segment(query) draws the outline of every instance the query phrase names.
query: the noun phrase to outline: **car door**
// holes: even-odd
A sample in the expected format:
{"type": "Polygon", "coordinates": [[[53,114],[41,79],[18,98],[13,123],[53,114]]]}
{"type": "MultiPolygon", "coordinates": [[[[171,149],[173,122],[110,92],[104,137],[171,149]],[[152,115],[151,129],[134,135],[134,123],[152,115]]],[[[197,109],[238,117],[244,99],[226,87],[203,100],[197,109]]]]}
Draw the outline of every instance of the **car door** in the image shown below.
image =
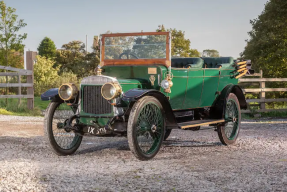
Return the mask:
{"type": "Polygon", "coordinates": [[[206,68],[203,70],[204,74],[203,83],[203,87],[201,99],[199,107],[211,107],[217,95],[220,73],[218,68],[206,68]]]}
{"type": "Polygon", "coordinates": [[[183,108],[186,109],[196,108],[199,107],[201,96],[202,95],[203,81],[204,77],[203,76],[203,71],[205,71],[201,68],[197,69],[199,68],[193,69],[195,68],[190,68],[188,72],[187,88],[186,93],[184,104],[183,108]]]}
{"type": "Polygon", "coordinates": [[[169,96],[171,106],[173,110],[178,110],[182,109],[185,96],[186,92],[187,83],[187,79],[188,69],[183,68],[179,69],[175,68],[172,68],[171,71],[173,75],[173,80],[172,78],[173,85],[171,88],[171,93],[168,93],[167,96],[169,96]]]}

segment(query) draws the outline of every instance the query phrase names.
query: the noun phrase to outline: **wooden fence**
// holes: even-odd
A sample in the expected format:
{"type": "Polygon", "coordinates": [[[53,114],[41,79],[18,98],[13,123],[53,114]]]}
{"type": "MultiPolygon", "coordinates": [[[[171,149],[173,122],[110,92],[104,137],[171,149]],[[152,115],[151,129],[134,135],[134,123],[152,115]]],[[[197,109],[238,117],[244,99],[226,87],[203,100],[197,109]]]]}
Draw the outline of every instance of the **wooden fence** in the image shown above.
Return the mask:
{"type": "Polygon", "coordinates": [[[244,93],[259,93],[259,99],[247,99],[247,102],[249,106],[247,110],[242,110],[242,113],[251,113],[250,107],[250,103],[260,103],[260,109],[254,111],[258,112],[262,112],[279,111],[287,111],[287,109],[266,109],[265,107],[265,103],[276,102],[287,102],[287,98],[267,99],[265,98],[266,94],[266,92],[278,92],[287,91],[287,88],[266,88],[266,82],[287,82],[287,78],[263,78],[263,74],[261,69],[260,73],[256,73],[252,75],[247,75],[243,78],[239,79],[239,83],[259,83],[259,88],[251,88],[243,89],[244,93]],[[251,76],[260,77],[258,78],[247,78],[251,76]]]}
{"type": "Polygon", "coordinates": [[[18,94],[16,95],[0,95],[0,98],[18,98],[20,103],[22,97],[23,98],[27,98],[27,108],[29,109],[33,109],[34,107],[34,87],[33,83],[34,79],[33,70],[34,61],[37,54],[36,52],[28,51],[26,53],[26,68],[28,69],[21,69],[8,66],[0,66],[0,69],[5,70],[5,72],[0,72],[0,76],[7,76],[5,77],[12,76],[17,76],[18,82],[16,83],[10,83],[8,82],[4,83],[0,83],[0,88],[17,87],[18,87],[18,94]],[[23,95],[21,90],[22,86],[27,88],[27,95],[23,95]],[[27,82],[22,84],[21,80],[21,76],[26,76],[27,78],[27,82]],[[8,71],[13,71],[11,72],[6,72],[8,71]]]}

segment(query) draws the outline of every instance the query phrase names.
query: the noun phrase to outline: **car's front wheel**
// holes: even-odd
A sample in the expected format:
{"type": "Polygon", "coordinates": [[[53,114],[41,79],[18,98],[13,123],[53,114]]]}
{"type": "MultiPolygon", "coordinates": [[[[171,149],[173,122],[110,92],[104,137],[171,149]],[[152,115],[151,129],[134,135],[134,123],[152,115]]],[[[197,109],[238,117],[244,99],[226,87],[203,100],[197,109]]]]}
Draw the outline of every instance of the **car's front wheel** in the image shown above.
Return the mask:
{"type": "Polygon", "coordinates": [[[129,118],[128,123],[127,134],[129,146],[135,157],[141,160],[148,160],[154,157],[158,152],[164,138],[165,132],[165,119],[162,104],[155,98],[150,96],[146,96],[137,101],[132,108],[129,118]]]}
{"type": "Polygon", "coordinates": [[[74,110],[73,112],[72,108],[65,103],[59,102],[51,102],[48,107],[46,111],[44,122],[44,132],[49,144],[53,151],[54,152],[58,155],[70,155],[72,154],[78,149],[80,145],[83,137],[76,134],[72,131],[64,128],[67,123],[69,118],[74,115],[74,110]]]}
{"type": "Polygon", "coordinates": [[[241,119],[240,105],[238,100],[235,94],[231,93],[230,93],[226,101],[225,111],[224,118],[225,119],[225,123],[217,126],[218,135],[222,144],[227,145],[231,145],[235,143],[238,137],[240,129],[241,119]]]}

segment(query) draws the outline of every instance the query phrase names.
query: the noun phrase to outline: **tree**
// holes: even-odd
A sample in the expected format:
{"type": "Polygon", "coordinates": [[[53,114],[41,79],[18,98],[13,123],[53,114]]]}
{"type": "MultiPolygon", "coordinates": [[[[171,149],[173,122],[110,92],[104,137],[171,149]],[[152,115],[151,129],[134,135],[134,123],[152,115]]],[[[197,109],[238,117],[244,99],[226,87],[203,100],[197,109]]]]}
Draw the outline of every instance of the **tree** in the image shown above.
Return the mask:
{"type": "Polygon", "coordinates": [[[275,0],[270,0],[265,4],[265,8],[261,14],[255,19],[250,21],[252,26],[252,30],[248,33],[250,38],[247,42],[245,49],[241,56],[247,59],[251,59],[253,64],[252,67],[256,70],[262,69],[265,77],[287,77],[287,1],[275,0]]]}
{"type": "Polygon", "coordinates": [[[205,57],[219,57],[219,52],[217,50],[211,49],[205,49],[207,50],[203,50],[202,56],[205,57]]]}
{"type": "Polygon", "coordinates": [[[38,54],[36,63],[34,65],[34,76],[35,94],[38,95],[39,95],[49,88],[53,88],[52,87],[59,77],[58,72],[60,66],[54,67],[55,63],[52,59],[40,56],[38,54]]]}
{"type": "Polygon", "coordinates": [[[99,48],[95,48],[92,53],[86,53],[85,49],[85,45],[83,42],[79,41],[72,41],[68,43],[63,45],[61,50],[57,51],[56,61],[56,65],[54,66],[61,66],[60,69],[60,74],[64,72],[71,72],[77,75],[78,79],[86,76],[92,74],[99,63],[99,48]]]}
{"type": "Polygon", "coordinates": [[[36,60],[37,60],[35,64],[34,65],[34,81],[37,82],[49,82],[53,81],[58,78],[58,71],[60,66],[56,67],[53,67],[55,63],[52,59],[46,58],[39,55],[38,55],[36,60]]]}
{"type": "Polygon", "coordinates": [[[3,65],[9,65],[13,66],[13,63],[9,63],[9,55],[12,51],[23,52],[24,48],[24,44],[21,43],[27,38],[27,33],[21,34],[18,33],[19,30],[27,25],[24,21],[23,19],[17,20],[18,16],[18,15],[15,14],[16,9],[15,8],[7,7],[3,0],[0,3],[0,12],[1,16],[0,21],[0,50],[1,58],[5,59],[0,63],[3,65]]]}
{"type": "Polygon", "coordinates": [[[158,32],[163,31],[161,32],[167,31],[171,32],[172,37],[171,54],[172,56],[181,57],[200,57],[200,53],[195,49],[190,49],[190,40],[185,38],[185,33],[184,31],[175,29],[176,28],[165,29],[164,25],[159,25],[157,30],[156,31],[158,32]]]}
{"type": "MultiPolygon", "coordinates": [[[[10,50],[8,53],[8,65],[9,65],[13,67],[20,68],[24,68],[24,56],[22,52],[19,52],[14,50],[10,50]]],[[[5,63],[5,56],[1,50],[0,51],[0,65],[6,64],[5,63]]]]}
{"type": "Polygon", "coordinates": [[[43,56],[47,58],[54,58],[56,55],[56,47],[54,43],[50,38],[46,37],[41,41],[41,42],[38,48],[39,55],[42,56],[43,56]]]}
{"type": "Polygon", "coordinates": [[[196,49],[190,49],[189,53],[189,57],[200,57],[200,52],[196,49]]]}

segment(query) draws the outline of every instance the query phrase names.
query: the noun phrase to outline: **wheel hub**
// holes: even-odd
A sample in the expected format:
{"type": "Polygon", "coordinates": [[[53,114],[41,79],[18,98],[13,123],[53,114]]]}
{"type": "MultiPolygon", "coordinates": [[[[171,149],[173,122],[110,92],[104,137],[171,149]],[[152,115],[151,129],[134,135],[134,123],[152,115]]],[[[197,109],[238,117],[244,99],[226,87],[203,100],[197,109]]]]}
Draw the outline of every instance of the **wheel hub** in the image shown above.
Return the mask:
{"type": "Polygon", "coordinates": [[[236,122],[237,120],[236,116],[235,118],[234,116],[232,119],[233,122],[236,122]]]}
{"type": "Polygon", "coordinates": [[[152,125],[151,130],[153,133],[156,132],[157,127],[155,126],[157,125],[152,125]]]}

